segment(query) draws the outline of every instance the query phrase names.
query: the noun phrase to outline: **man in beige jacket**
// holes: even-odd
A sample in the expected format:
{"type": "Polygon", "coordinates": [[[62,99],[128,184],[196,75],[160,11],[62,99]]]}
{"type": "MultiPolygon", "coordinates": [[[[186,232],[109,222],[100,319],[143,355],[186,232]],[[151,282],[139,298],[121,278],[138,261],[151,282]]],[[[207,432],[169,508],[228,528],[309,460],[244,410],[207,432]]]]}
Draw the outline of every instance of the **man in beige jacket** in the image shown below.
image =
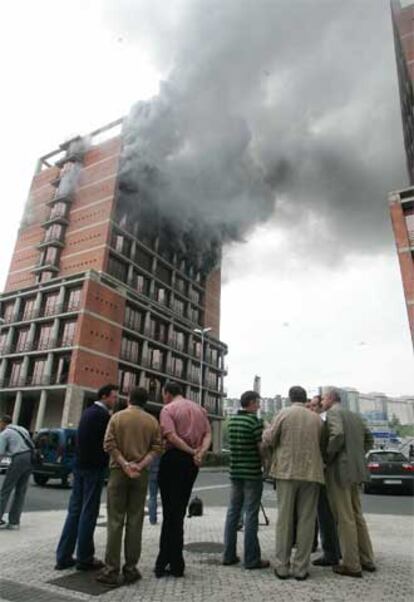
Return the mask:
{"type": "Polygon", "coordinates": [[[327,492],[332,512],[337,523],[340,547],[342,554],[342,565],[332,567],[333,571],[340,575],[354,577],[362,577],[362,569],[371,572],[376,570],[371,542],[366,523],[362,513],[359,495],[359,485],[366,479],[365,453],[373,446],[373,437],[360,416],[340,406],[340,397],[338,391],[332,388],[326,391],[322,400],[323,407],[326,412],[325,430],[323,439],[326,440],[325,452],[327,464],[326,473],[326,480],[327,492]]]}
{"type": "Polygon", "coordinates": [[[138,387],[131,391],[127,408],[114,414],[108,424],[104,440],[104,450],[110,454],[110,473],[107,491],[107,511],[108,515],[105,566],[96,578],[100,582],[113,587],[120,585],[121,547],[124,532],[124,548],[125,562],[122,570],[124,583],[132,583],[140,579],[141,575],[137,567],[141,552],[142,530],[148,479],[148,467],[155,456],[161,453],[162,447],[160,427],[156,419],[143,410],[149,397],[145,389],[138,387]]]}
{"type": "Polygon", "coordinates": [[[320,448],[321,424],[320,418],[306,408],[307,396],[306,392],[302,387],[294,386],[289,391],[291,406],[282,410],[263,434],[263,452],[271,450],[272,454],[270,475],[276,479],[276,487],[278,499],[278,518],[276,528],[276,541],[275,574],[279,579],[288,579],[290,568],[296,580],[305,580],[309,575],[309,566],[314,534],[317,506],[320,484],[324,484],[323,466],[320,448]],[[297,533],[296,537],[297,549],[293,560],[291,561],[294,527],[294,514],[295,506],[297,511],[297,533]]]}

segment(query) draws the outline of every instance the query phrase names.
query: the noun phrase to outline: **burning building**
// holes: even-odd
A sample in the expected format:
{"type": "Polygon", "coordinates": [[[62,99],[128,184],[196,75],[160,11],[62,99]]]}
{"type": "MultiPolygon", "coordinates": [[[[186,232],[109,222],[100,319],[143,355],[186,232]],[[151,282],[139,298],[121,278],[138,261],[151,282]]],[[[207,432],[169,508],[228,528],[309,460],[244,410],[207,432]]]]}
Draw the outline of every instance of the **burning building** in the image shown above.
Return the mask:
{"type": "Polygon", "coordinates": [[[168,198],[169,190],[157,168],[134,154],[139,148],[127,118],[110,124],[83,138],[75,138],[39,160],[13,254],[4,292],[0,297],[2,322],[0,340],[0,412],[11,414],[16,422],[35,432],[43,427],[76,425],[85,406],[93,401],[98,387],[107,382],[119,383],[121,395],[126,397],[131,387],[138,385],[146,387],[150,394],[150,406],[155,413],[162,402],[161,386],[169,378],[181,383],[187,395],[205,407],[213,424],[213,446],[219,448],[222,409],[225,345],[219,340],[221,275],[220,260],[223,235],[219,228],[210,228],[199,216],[179,210],[168,198]]]}

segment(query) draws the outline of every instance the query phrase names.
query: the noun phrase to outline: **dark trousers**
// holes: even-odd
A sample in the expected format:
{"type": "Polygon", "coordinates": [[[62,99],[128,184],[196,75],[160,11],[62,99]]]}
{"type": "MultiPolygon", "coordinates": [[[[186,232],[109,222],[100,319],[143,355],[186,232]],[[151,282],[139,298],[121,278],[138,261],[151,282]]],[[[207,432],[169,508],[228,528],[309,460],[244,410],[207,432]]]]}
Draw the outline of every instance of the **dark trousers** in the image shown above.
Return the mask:
{"type": "Polygon", "coordinates": [[[8,518],[11,525],[19,525],[21,515],[23,508],[29,480],[32,469],[31,456],[30,452],[25,452],[14,456],[6,474],[0,494],[0,520],[6,511],[7,505],[11,494],[14,489],[14,494],[12,503],[10,507],[8,518]]]}
{"type": "Polygon", "coordinates": [[[325,559],[338,565],[341,555],[336,524],[330,507],[327,495],[326,487],[323,484],[320,489],[317,512],[318,516],[318,521],[321,541],[321,545],[325,559]]]}
{"type": "Polygon", "coordinates": [[[185,566],[183,555],[184,520],[193,485],[198,473],[198,469],[190,455],[177,449],[170,449],[161,457],[158,479],[162,503],[163,517],[158,556],[156,562],[156,570],[163,570],[169,565],[172,572],[179,574],[183,573],[185,566]]]}
{"type": "Polygon", "coordinates": [[[74,468],[74,482],[66,519],[56,552],[57,564],[63,564],[73,556],[77,543],[77,561],[83,563],[89,563],[94,558],[94,545],[93,536],[99,511],[100,501],[106,469],[84,469],[74,468]]]}

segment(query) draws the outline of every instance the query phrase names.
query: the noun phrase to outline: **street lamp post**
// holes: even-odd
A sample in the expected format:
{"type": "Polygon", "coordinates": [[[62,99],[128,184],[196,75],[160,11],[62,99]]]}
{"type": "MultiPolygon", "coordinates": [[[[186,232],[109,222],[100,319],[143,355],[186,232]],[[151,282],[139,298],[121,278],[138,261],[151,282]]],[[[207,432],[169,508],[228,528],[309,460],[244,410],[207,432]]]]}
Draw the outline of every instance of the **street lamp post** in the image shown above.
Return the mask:
{"type": "Polygon", "coordinates": [[[200,401],[200,405],[202,405],[203,380],[203,373],[204,351],[204,339],[206,334],[212,330],[211,326],[201,329],[196,328],[192,331],[201,336],[201,345],[200,368],[199,383],[200,401]]]}

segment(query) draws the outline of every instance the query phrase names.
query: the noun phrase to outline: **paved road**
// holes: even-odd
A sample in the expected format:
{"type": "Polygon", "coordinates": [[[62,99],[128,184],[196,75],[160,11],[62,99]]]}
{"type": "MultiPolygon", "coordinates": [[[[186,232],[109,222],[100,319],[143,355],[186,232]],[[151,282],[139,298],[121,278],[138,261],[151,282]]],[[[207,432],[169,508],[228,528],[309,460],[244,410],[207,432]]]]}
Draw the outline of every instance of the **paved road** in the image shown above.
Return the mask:
{"type": "MultiPolygon", "coordinates": [[[[40,487],[31,482],[27,497],[26,510],[33,511],[41,511],[65,509],[67,506],[70,490],[62,488],[56,480],[56,484],[49,484],[44,487],[40,487]]],[[[229,489],[229,481],[227,475],[221,472],[201,472],[195,484],[195,491],[202,499],[206,506],[227,507],[229,489]]],[[[414,515],[414,496],[395,494],[386,495],[362,495],[363,506],[365,513],[403,515],[414,515]]],[[[276,507],[276,495],[271,485],[265,484],[263,499],[265,508],[276,507]]],[[[0,476],[0,487],[4,477],[0,476]]]]}

